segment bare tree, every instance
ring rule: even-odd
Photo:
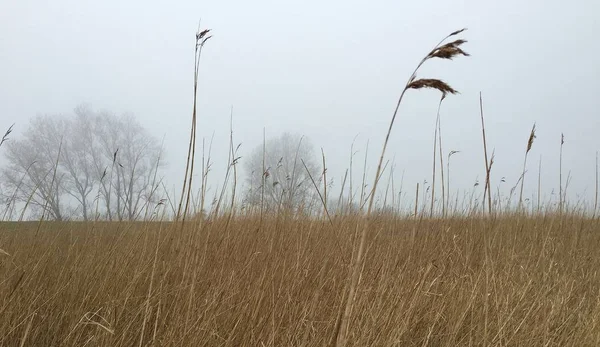
[[[160,165],[160,157],[161,149],[156,139],[146,133],[139,123],[131,116],[126,116],[121,119],[122,129],[118,138],[120,150],[117,157],[116,175],[119,189],[116,190],[116,197],[120,210],[117,212],[121,219],[135,220],[146,202],[152,202],[151,195],[154,177],[152,174]]]
[[[48,116],[40,116],[31,121],[30,126],[23,139],[13,139],[6,144],[5,154],[9,164],[3,171],[3,180],[7,188],[14,191],[13,200],[23,202],[30,206],[36,217],[40,217],[46,211],[53,220],[64,220],[64,205],[61,198],[64,179],[64,174],[59,172],[55,164],[59,158],[59,153],[62,143],[62,136],[65,132],[65,123],[61,117],[52,118]]]
[[[90,194],[96,184],[97,180],[94,176],[93,164],[94,162],[91,154],[89,145],[92,141],[93,137],[93,133],[86,129],[86,125],[80,117],[76,116],[74,119],[67,122],[66,133],[68,137],[63,146],[59,163],[65,174],[64,191],[78,202],[81,209],[80,213],[82,217],[86,221],[90,219],[90,215],[91,203],[89,199]]]
[[[252,152],[245,164],[247,175],[247,189],[244,200],[246,204],[253,206],[261,206],[266,209],[277,210],[281,209],[294,210],[308,206],[315,198],[314,187],[310,179],[311,175],[315,180],[321,176],[316,161],[312,145],[307,139],[296,134],[283,133],[280,137],[271,139],[264,144],[257,146]],[[306,165],[306,169],[302,163],[302,160]]]
[[[139,218],[149,203],[158,202],[159,198],[155,193],[158,183],[156,178],[158,170],[165,165],[161,157],[161,147],[157,139],[150,135],[132,115],[117,116],[108,112],[95,113],[85,108],[81,107],[76,110],[82,134],[87,132],[89,138],[94,139],[87,148],[88,154],[92,161],[90,169],[97,178],[98,191],[103,203],[103,210],[108,220],[134,220]]]
[[[8,143],[6,153],[9,165],[2,172],[4,187],[15,192],[14,199],[32,207],[37,213],[47,211],[53,220],[64,220],[66,212],[73,218],[88,220],[92,218],[96,210],[108,219],[133,220],[141,217],[148,203],[160,199],[152,194],[155,192],[157,172],[162,165],[160,158],[161,146],[131,115],[119,116],[106,112],[97,113],[86,107],[80,106],[75,109],[74,116],[40,116],[32,120],[22,139],[15,139]],[[94,204],[94,196],[99,200]]]

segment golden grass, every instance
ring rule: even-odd
[[[188,223],[183,230],[168,223],[43,223],[38,233],[38,223],[0,223],[0,261],[0,346],[326,346],[335,343],[336,324],[346,301],[342,297],[348,278],[358,216],[335,217],[332,222],[298,218],[263,219],[243,216],[205,222],[201,230]],[[370,225],[366,256],[349,330],[348,346],[600,346],[600,259],[598,252],[600,233],[598,221],[557,215],[537,218],[507,217],[495,221],[476,217],[427,220],[422,221],[375,217]]]
[[[332,216],[328,214],[326,184],[322,196],[314,179],[310,177],[321,199],[326,218],[318,219],[285,211],[276,216],[266,214],[261,203],[260,212],[235,216],[236,158],[231,134],[231,150],[226,182],[233,166],[232,204],[223,217],[185,221],[190,201],[196,141],[196,98],[194,104],[185,178],[174,222],[62,222],[0,223],[0,346],[600,346],[600,332],[599,219],[564,214],[562,178],[558,213],[528,217],[520,209],[514,214],[492,211],[490,176],[494,155],[488,161],[482,103],[480,99],[489,217],[483,217],[471,209],[467,217],[425,218],[418,214],[418,184],[413,218],[378,214],[374,209],[375,193],[364,199],[365,176],[360,201],[369,204],[364,216]],[[440,79],[417,79],[417,72],[427,60],[469,56],[459,47],[467,41],[460,39],[444,44],[447,39],[463,32],[464,28],[449,34],[421,60],[405,85],[392,116],[379,160],[372,191],[376,191],[390,134],[405,92],[410,89],[434,88],[442,92],[442,98],[457,91]],[[196,33],[194,99],[196,92],[201,48],[210,37],[207,30]],[[205,183],[210,160],[203,160],[201,210],[204,206]],[[535,126],[528,141],[521,186],[522,191],[528,153],[535,137]],[[327,182],[323,155],[323,182]],[[219,215],[218,206],[211,216]]]

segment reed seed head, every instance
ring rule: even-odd
[[[467,30],[467,28],[463,28],[463,29],[458,30],[451,33],[448,37],[454,36],[463,32],[466,30]]]
[[[445,97],[447,93],[454,94],[459,93],[446,83],[441,80],[437,79],[419,79],[411,82],[407,87],[407,89],[413,89],[430,88],[439,90],[442,94],[442,97]]]
[[[196,34],[196,39],[199,41],[203,39],[210,31],[210,29],[206,29],[202,31],[201,31]]]
[[[528,141],[527,148],[526,154],[527,153],[531,150],[534,140],[536,137],[535,133],[536,131],[536,126],[534,122]]]
[[[207,34],[212,30],[208,29],[205,29],[205,30],[197,32],[196,37],[196,49],[198,49],[204,45],[212,36],[212,35],[207,36]]]
[[[448,155],[448,159],[453,155],[461,152],[456,150],[451,150],[453,151],[450,151]]]
[[[7,141],[8,141],[9,137],[9,136],[13,130],[14,125],[15,124],[11,125],[2,138],[2,140],[0,142],[0,146]]]
[[[465,56],[470,56],[469,54],[462,50],[459,46],[467,42],[466,40],[459,39],[454,41],[453,41],[436,48],[428,54],[427,59],[435,58],[448,59],[452,59],[455,57],[460,55]]]

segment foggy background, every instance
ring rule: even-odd
[[[369,172],[373,174],[389,120],[401,89],[418,61],[444,36],[463,27],[470,29],[461,36],[469,41],[463,48],[472,56],[451,61],[431,60],[421,69],[420,77],[443,79],[461,93],[447,97],[441,109],[444,151],[460,150],[452,159],[452,189],[470,190],[478,178],[481,192],[485,178],[478,103],[479,91],[483,93],[489,151],[496,150],[491,182],[493,190],[505,176],[504,193],[514,185],[521,174],[524,153],[531,126],[537,121],[537,137],[529,157],[525,196],[530,197],[537,189],[538,162],[541,154],[543,199],[558,191],[558,159],[561,132],[565,135],[563,180],[571,170],[570,199],[593,199],[596,151],[600,148],[598,116],[600,77],[595,33],[600,32],[600,4],[595,1],[510,1],[494,2],[470,1],[256,1],[172,1],[0,0],[0,131],[16,123],[12,137],[18,138],[37,114],[70,114],[77,105],[84,103],[96,110],[109,110],[118,114],[130,112],[158,139],[164,138],[167,166],[163,172],[168,187],[180,189],[184,171],[192,106],[192,85],[195,35],[200,17],[202,28],[210,28],[214,37],[205,45],[200,70],[198,137],[210,139],[214,132],[213,159],[215,163],[209,177],[212,194],[225,175],[229,137],[229,114],[233,105],[234,144],[241,143],[241,162],[262,140],[263,128],[269,138],[287,131],[303,134],[314,144],[318,156],[321,146],[327,157],[328,174],[338,189],[349,161],[351,143],[355,140],[355,180],[359,180],[367,142],[369,146]],[[433,90],[410,91],[405,95],[386,156],[395,160],[397,183],[404,170],[404,188],[412,193],[416,182],[431,181],[431,153],[436,112],[440,94]]]

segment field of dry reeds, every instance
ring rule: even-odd
[[[440,346],[600,346],[600,255],[600,221],[585,211],[568,208],[562,197],[557,211],[524,211],[522,206],[527,157],[535,138],[535,125],[527,139],[518,210],[501,209],[492,194],[489,180],[494,155],[488,156],[482,107],[481,117],[486,176],[483,205],[453,214],[445,188],[441,139],[441,126],[436,125],[433,180],[435,184],[437,159],[441,161],[442,203],[434,212],[434,191],[431,192],[431,209],[421,208],[426,202],[415,201],[414,214],[384,213],[376,207],[377,186],[382,173],[387,143],[405,92],[426,87],[442,92],[442,100],[457,91],[439,79],[417,78],[418,68],[431,59],[450,59],[469,55],[460,48],[466,40],[446,41],[464,30],[458,30],[445,38],[421,60],[403,88],[388,128],[371,191],[362,202],[364,209],[347,213],[329,213],[324,191],[323,214],[275,213],[258,208],[243,210],[233,204],[206,218],[189,216],[196,141],[196,109],[194,105],[185,178],[176,213],[169,221],[111,222],[49,222],[0,222],[0,346]],[[207,30],[197,33],[195,82],[197,82],[200,52],[209,37]],[[238,159],[232,154],[232,169]]]
[[[357,218],[347,217],[329,222],[290,218],[266,219],[240,217],[229,223],[224,219],[205,222],[199,230],[195,222],[181,230],[168,223],[108,223],[95,225],[80,223],[45,223],[38,232],[38,223],[2,224],[0,239],[3,249],[0,264],[0,346],[321,346],[334,345],[354,248]],[[583,218],[550,216],[529,219],[516,216],[495,220],[480,218],[415,220],[375,217],[368,239],[364,265],[350,321],[347,346],[600,346],[600,267],[598,222]]]

